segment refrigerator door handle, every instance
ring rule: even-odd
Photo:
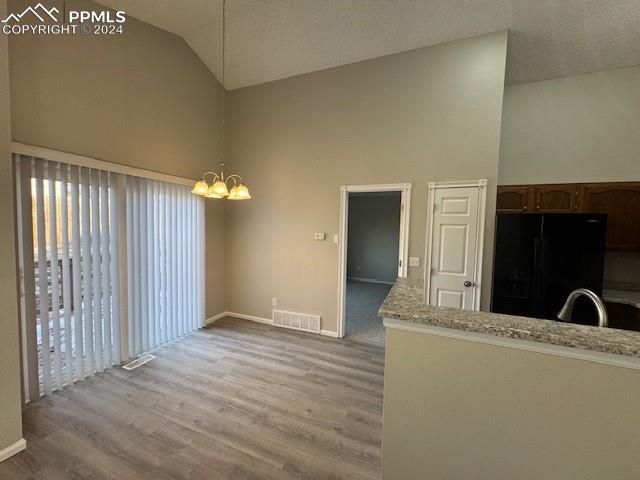
[[[538,282],[538,297],[540,300],[540,307],[543,308],[545,300],[545,292],[544,287],[546,280],[546,269],[548,241],[545,237],[539,239],[539,256],[538,273],[539,277]]]
[[[538,237],[534,237],[534,253],[533,258],[534,264],[533,273],[534,271],[533,282],[533,292],[535,307],[536,311],[540,300],[541,293],[542,263],[542,238]]]

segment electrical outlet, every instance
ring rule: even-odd
[[[409,257],[409,266],[412,267],[419,267],[420,265],[420,257]]]
[[[278,305],[278,301],[276,297],[272,297],[272,306],[275,307]]]

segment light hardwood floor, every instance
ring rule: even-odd
[[[384,347],[348,340],[339,340],[226,318],[192,336],[156,350],[157,359],[131,372],[116,368],[44,398],[26,407],[23,417],[27,450],[0,464],[0,479],[93,479],[208,479],[378,479],[380,475]]]

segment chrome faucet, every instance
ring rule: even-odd
[[[574,304],[577,298],[584,295],[592,301],[596,308],[598,316],[598,326],[603,327],[608,327],[608,316],[606,308],[600,297],[590,290],[582,288],[574,290],[570,293],[565,303],[557,315],[558,319],[565,322],[571,322]]]

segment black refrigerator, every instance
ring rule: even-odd
[[[570,292],[578,288],[587,288],[602,296],[607,214],[560,213],[556,214],[497,213],[492,299],[492,312],[548,319],[555,319]],[[596,315],[592,305],[584,298],[579,298],[574,309],[573,322],[585,324],[597,324]]]

